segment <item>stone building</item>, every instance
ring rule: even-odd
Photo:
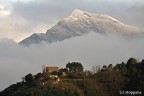
[[[55,71],[58,72],[59,70],[59,68],[57,67],[46,67],[46,72],[51,73]]]

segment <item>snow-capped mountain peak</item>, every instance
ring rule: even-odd
[[[108,21],[109,21],[117,23],[119,23],[123,24],[123,23],[112,17],[108,15],[102,14],[96,14],[90,13],[76,9],[77,10],[75,10],[66,18],[65,18],[59,22],[64,21],[68,22],[71,21],[75,21],[79,20],[83,21],[81,20],[85,21],[89,21],[89,19],[93,20],[92,19],[96,21],[102,21],[100,20],[105,21],[103,20]]]
[[[75,9],[71,14],[71,15],[75,15],[84,14],[84,11],[78,10],[80,9]]]
[[[85,12],[77,9],[73,11],[70,15],[70,17],[77,17],[85,15]]]
[[[84,18],[89,17],[88,13],[87,12],[76,9],[77,10],[75,10],[68,16],[69,17],[64,19],[68,20],[77,20],[81,18]]]
[[[39,43],[42,41],[44,41],[50,43],[58,41],[60,41],[71,38],[76,36],[80,36],[84,34],[89,32],[93,32],[107,35],[110,34],[115,34],[124,37],[128,37],[135,34],[139,33],[140,29],[138,28],[127,25],[108,15],[100,14],[94,14],[83,11],[76,9],[66,18],[65,18],[60,21],[54,26],[51,29],[47,30],[46,34],[34,34],[31,36],[27,38],[20,42],[22,44],[26,45],[30,45],[34,43]]]

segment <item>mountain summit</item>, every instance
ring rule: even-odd
[[[28,45],[35,44],[45,41],[44,42],[50,43],[60,41],[71,38],[76,36],[80,36],[87,33],[92,32],[94,32],[105,35],[114,34],[121,36],[128,37],[133,35],[140,31],[140,29],[125,24],[108,15],[100,14],[94,14],[83,11],[76,9],[68,17],[63,19],[60,21],[54,26],[45,33],[46,34],[40,33],[35,33],[29,37],[21,41],[20,44],[28,46]]]

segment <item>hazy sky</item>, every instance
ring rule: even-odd
[[[55,65],[61,67],[65,67],[65,64],[70,61],[77,61],[82,63],[86,69],[90,69],[94,66],[99,65],[102,67],[105,63],[106,65],[112,63],[112,64],[121,63],[122,61],[126,61],[131,57],[135,57],[141,61],[144,57],[144,44],[143,46],[144,39],[142,38],[131,40],[126,40],[119,37],[113,36],[108,37],[93,33],[87,34],[81,37],[77,37],[69,40],[65,40],[64,42],[60,42],[47,45],[35,45],[28,48],[19,45],[10,40],[2,38],[7,38],[12,39],[17,42],[32,34],[36,32],[44,32],[55,24],[60,20],[68,16],[73,10],[78,9],[89,12],[94,13],[107,14],[127,24],[138,27],[144,28],[144,0],[56,0],[0,0],[0,60],[0,90],[2,90],[11,84],[21,81],[21,77],[29,73],[33,73],[33,74],[37,73],[41,71],[41,65],[51,66]]]
[[[30,35],[35,32],[37,33],[44,32],[59,21],[59,20],[68,16],[74,9],[78,9],[94,13],[99,13],[111,15],[113,17],[127,24],[143,28],[144,24],[144,0],[56,0],[8,0],[0,0],[0,38],[6,38],[13,39],[18,42],[19,41]]]

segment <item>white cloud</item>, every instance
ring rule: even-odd
[[[0,54],[1,52],[0,59],[0,77],[1,75],[0,84],[0,90],[6,87],[11,84],[15,83],[21,80],[21,77],[27,75],[25,74],[31,73],[36,74],[36,73],[41,71],[42,64],[43,65],[50,66],[54,66],[65,67],[65,64],[70,61],[76,61],[81,62],[84,66],[85,69],[91,69],[92,67],[93,66],[98,65],[102,66],[106,64],[114,64],[121,63],[122,61],[126,62],[130,57],[135,57],[140,60],[144,58],[144,54],[143,52],[144,46],[142,45],[144,40],[143,38],[139,39],[131,40],[130,41],[123,39],[119,37],[112,36],[108,37],[98,34],[94,33],[90,33],[85,35],[81,37],[77,37],[72,39],[66,40],[62,42],[53,43],[53,44],[34,45],[30,47],[26,47],[20,46],[12,42],[13,41],[5,40],[0,42]]]
[[[6,9],[4,6],[0,5],[0,16],[6,16],[11,14],[10,10]]]

